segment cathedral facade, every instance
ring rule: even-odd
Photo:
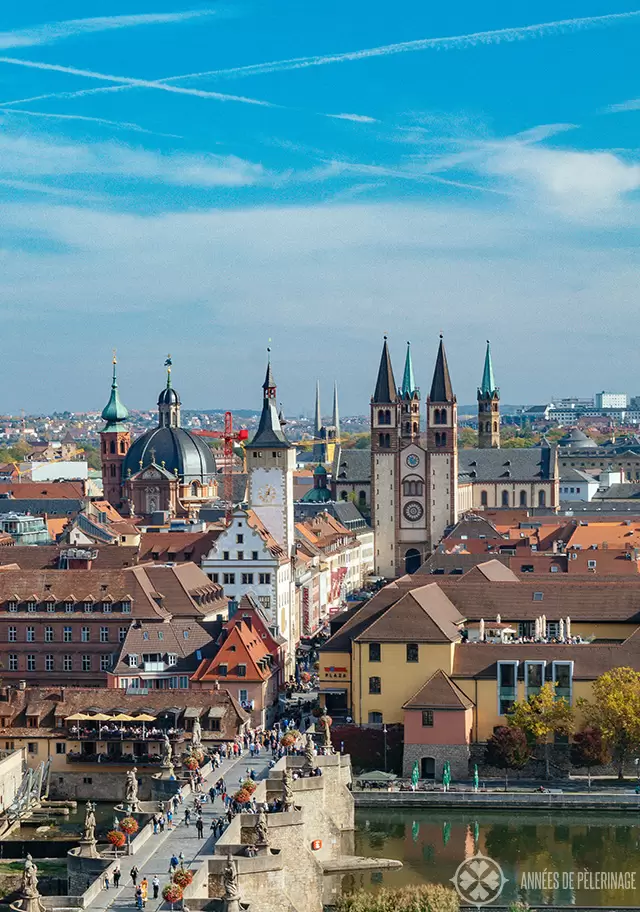
[[[500,508],[556,508],[559,502],[559,476],[555,449],[547,445],[523,449],[500,450],[499,390],[495,384],[490,346],[488,342],[482,380],[477,392],[478,410],[478,447],[459,450],[457,400],[452,385],[443,339],[441,335],[430,390],[425,403],[423,429],[420,391],[415,382],[411,347],[408,343],[401,387],[396,385],[388,343],[385,337],[375,389],[371,401],[371,473],[370,492],[375,543],[376,573],[389,579],[416,571],[444,535],[445,530],[471,509]]]

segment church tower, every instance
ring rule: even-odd
[[[372,518],[375,537],[375,558],[376,574],[393,579],[401,571],[397,564],[397,531],[399,524],[398,457],[400,446],[401,407],[397,392],[387,340],[385,336],[375,390],[371,400],[371,498]]]
[[[333,463],[336,447],[340,442],[340,436],[338,402],[337,384],[334,384],[332,424],[327,425],[323,424],[320,400],[320,384],[317,380],[315,400],[315,412],[312,456],[317,463]]]
[[[478,448],[500,448],[500,431],[499,390],[495,384],[490,347],[490,343],[487,339],[487,343],[482,382],[477,392],[478,406]]]
[[[457,401],[453,392],[443,340],[441,335],[430,393],[427,399],[427,484],[429,488],[427,500],[429,515],[429,536],[432,549],[440,541],[446,528],[457,520],[458,447],[457,442]]]
[[[101,460],[104,498],[115,508],[120,508],[122,504],[122,466],[131,442],[130,433],[125,424],[129,417],[128,411],[119,398],[116,369],[117,360],[114,353],[113,360],[113,371],[111,391],[109,400],[102,413],[102,418],[106,423],[104,428],[100,434],[101,446]]]
[[[170,355],[168,356],[165,363],[167,370],[167,380],[165,389],[161,392],[158,399],[159,427],[171,427],[176,428],[180,427],[180,414],[181,402],[177,391],[172,388],[171,381],[171,368],[172,364]]]
[[[407,341],[407,348],[402,386],[399,392],[401,401],[401,435],[403,442],[410,441],[418,441],[420,433],[420,395],[415,383],[411,352],[411,344]]]

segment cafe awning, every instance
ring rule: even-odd
[[[136,721],[135,718],[123,712],[121,712],[111,717],[110,717],[113,721],[130,722]]]
[[[144,713],[138,716],[131,721],[142,722],[151,722],[156,721],[156,717],[149,714]]]

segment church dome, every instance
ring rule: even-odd
[[[180,405],[180,399],[176,390],[169,386],[166,386],[161,392],[158,399],[158,405]]]
[[[190,483],[194,481],[203,481],[216,476],[217,470],[214,457],[210,449],[202,439],[183,428],[166,426],[151,429],[135,440],[128,451],[123,464],[123,475],[125,479],[130,475],[135,475],[142,468],[154,463],[165,468],[170,474],[177,474],[184,483]]]
[[[559,446],[568,447],[573,450],[597,448],[597,444],[591,438],[578,428],[572,428],[568,434],[559,441]]]
[[[113,376],[110,397],[108,402],[101,414],[102,419],[106,422],[107,426],[104,430],[126,430],[122,425],[129,417],[129,413],[126,407],[121,401],[119,396],[116,372],[116,359],[114,354],[113,363]]]

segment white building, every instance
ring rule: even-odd
[[[601,487],[601,484],[596,477],[580,470],[570,467],[561,469],[559,486],[560,500],[564,502],[571,502],[575,501],[590,502]]]
[[[595,405],[597,409],[626,409],[628,406],[628,397],[626,393],[611,392],[607,391],[603,391],[595,394]]]

